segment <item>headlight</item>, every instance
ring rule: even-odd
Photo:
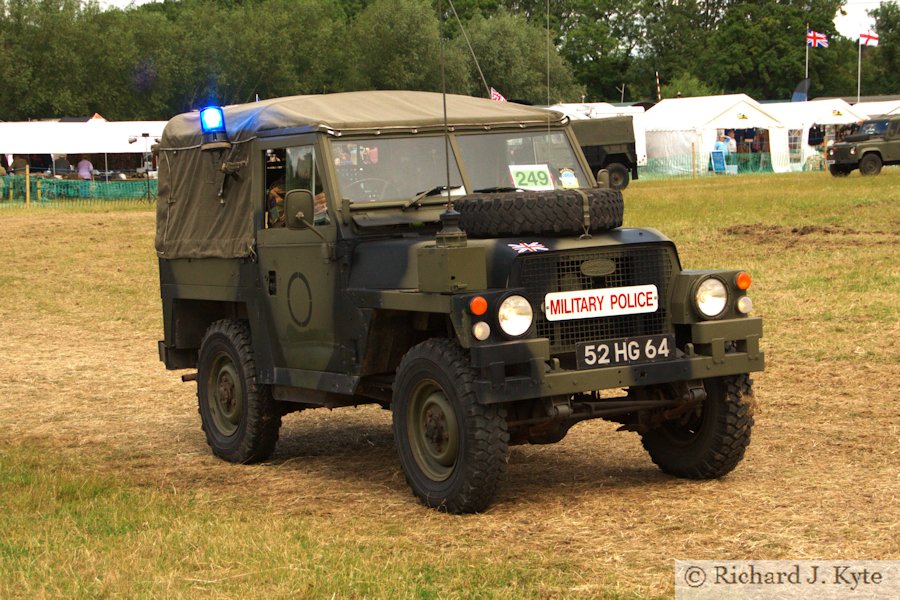
[[[720,315],[724,310],[727,304],[728,294],[727,290],[723,282],[713,277],[704,280],[697,288],[695,296],[696,305],[701,314],[710,318]]]
[[[511,295],[503,300],[498,310],[498,320],[500,328],[509,336],[516,337],[521,335],[528,331],[531,326],[533,319],[533,310],[527,299],[518,295]]]
[[[856,153],[856,148],[854,147],[853,146],[850,150],[850,154],[853,155],[857,154]]]

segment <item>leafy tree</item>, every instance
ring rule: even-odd
[[[348,61],[351,65],[344,89],[394,89],[441,90],[441,40],[437,16],[428,0],[375,0],[358,14],[350,27]],[[468,87],[464,56],[460,50],[444,45],[444,67],[448,91],[465,91]]]
[[[900,88],[900,35],[900,4],[885,2],[876,9],[868,13],[875,18],[875,30],[879,36],[879,47],[863,48],[863,94],[886,94],[897,93]]]
[[[718,91],[702,80],[691,74],[683,73],[671,80],[668,84],[661,86],[662,98],[689,97],[693,97],[715,95]]]
[[[546,31],[529,23],[523,18],[501,10],[488,19],[478,14],[470,20],[467,26],[469,37],[488,85],[495,88],[509,99],[517,99],[539,104],[551,103],[580,100],[582,88],[576,83],[568,65],[552,45],[548,51]],[[472,63],[470,79],[477,82],[472,93],[482,95],[478,88],[484,89]],[[458,37],[453,44],[461,48],[464,43]]]
[[[710,34],[709,50],[697,57],[696,68],[714,85],[727,93],[742,92],[759,99],[789,98],[797,82],[804,77],[805,35],[808,21],[818,31],[834,36],[833,16],[843,0],[812,0],[783,4],[775,0],[758,0],[730,5],[720,26]],[[838,54],[830,49],[810,49],[810,76],[813,80],[813,94],[822,77],[834,72]]]

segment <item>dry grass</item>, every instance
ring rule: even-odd
[[[760,409],[747,457],[733,474],[719,481],[693,482],[672,479],[655,470],[634,434],[614,433],[614,425],[596,421],[576,427],[561,444],[513,448],[506,482],[491,510],[478,516],[452,517],[421,508],[407,490],[392,447],[389,413],[372,407],[288,415],[272,462],[254,467],[227,465],[211,457],[199,428],[193,389],[159,364],[155,345],[161,329],[151,211],[121,213],[6,210],[0,219],[0,597],[80,596],[353,597],[641,597],[671,594],[675,558],[805,558],[900,559],[897,487],[900,273],[897,265],[900,224],[900,172],[888,170],[879,178],[833,180],[815,175],[633,185],[626,193],[628,223],[656,226],[677,240],[685,267],[744,266],[754,273],[753,299],[766,324],[767,371],[755,377]]]

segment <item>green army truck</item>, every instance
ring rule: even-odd
[[[596,119],[572,119],[571,124],[591,171],[595,175],[601,170],[607,170],[609,177],[609,184],[612,189],[623,190],[628,186],[630,179],[638,179],[638,164],[633,122],[631,116],[616,116]]]
[[[834,144],[827,152],[826,163],[831,174],[837,177],[847,176],[855,169],[859,169],[861,175],[868,176],[878,175],[884,165],[893,165],[900,164],[900,114],[879,116],[863,122],[855,133]]]
[[[653,462],[673,476],[700,479],[721,477],[737,466],[751,437],[753,395],[749,373],[763,368],[761,319],[750,316],[749,274],[736,270],[683,270],[674,243],[655,229],[622,228],[622,193],[598,188],[564,115],[516,104],[447,95],[419,92],[379,91],[282,98],[180,115],[169,121],[159,145],[157,242],[164,330],[158,353],[168,369],[197,369],[181,378],[196,381],[201,425],[214,454],[235,464],[263,461],[273,455],[283,415],[298,410],[374,403],[391,410],[399,462],[412,491],[424,505],[455,513],[482,511],[490,504],[506,471],[509,445],[555,443],[580,421],[603,417],[639,434]]]

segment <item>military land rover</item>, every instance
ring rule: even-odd
[[[859,169],[861,175],[868,176],[878,175],[884,165],[900,164],[900,114],[877,117],[864,121],[855,133],[834,144],[827,152],[826,163],[831,174],[837,177],[847,176],[855,169]]]
[[[265,461],[274,451],[283,415],[296,410],[375,403],[391,410],[399,462],[412,491],[425,505],[455,513],[481,511],[490,503],[505,472],[510,444],[554,444],[580,421],[603,417],[639,434],[652,460],[669,475],[698,479],[721,477],[738,465],[750,440],[753,395],[749,373],[763,368],[761,319],[750,316],[749,274],[736,270],[682,270],[674,244],[657,230],[622,227],[623,201],[619,191],[598,188],[563,114],[509,103],[421,92],[385,91],[290,97],[180,115],[169,121],[158,148],[160,169],[156,246],[159,262],[164,331],[159,354],[168,369],[197,369],[182,378],[196,381],[201,424],[213,453],[230,462]]]
[[[638,162],[632,117],[627,115],[593,119],[582,119],[572,120],[571,124],[591,171],[595,174],[604,169],[608,172],[609,184],[612,189],[623,190],[628,186],[630,179],[638,179]]]

